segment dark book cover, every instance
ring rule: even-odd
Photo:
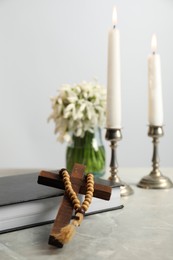
[[[65,191],[58,189],[41,185],[38,185],[37,181],[39,173],[35,172],[36,173],[32,173],[8,176],[0,177],[0,206],[4,206],[6,205],[25,202],[35,200],[51,197],[56,196],[62,195]]]

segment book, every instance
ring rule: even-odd
[[[28,173],[17,175],[2,177],[0,177],[0,233],[4,233],[7,232],[21,229],[53,222],[56,216],[64,194],[64,191],[62,190],[42,185],[38,185],[37,181],[39,173],[35,172],[33,173]],[[88,211],[86,212],[86,216],[89,215],[122,208],[123,206],[120,200],[120,186],[115,186],[112,190],[111,198],[109,201],[93,198],[93,199]],[[79,195],[79,197],[82,201],[84,195]]]

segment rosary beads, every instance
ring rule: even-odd
[[[75,216],[71,223],[61,229],[60,233],[56,235],[57,239],[64,244],[64,243],[68,243],[72,238],[75,232],[75,227],[78,227],[81,223],[83,219],[85,213],[88,209],[92,200],[94,189],[94,178],[93,174],[89,173],[87,174],[86,179],[86,192],[85,197],[83,202],[81,204],[80,202],[75,191],[73,189],[69,174],[67,170],[66,169],[62,169],[59,173],[64,182],[65,190],[68,196],[72,203],[73,207],[75,211]]]

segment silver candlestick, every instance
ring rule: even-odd
[[[111,152],[110,169],[111,176],[109,178],[111,186],[113,184],[120,184],[121,194],[121,196],[127,196],[133,194],[133,191],[131,187],[124,182],[120,180],[120,179],[118,176],[118,165],[116,151],[118,143],[122,138],[122,136],[121,129],[117,129],[107,128],[105,137],[106,139],[106,140],[110,141]]]
[[[152,137],[153,139],[153,149],[152,166],[153,168],[150,174],[142,178],[138,184],[136,185],[139,187],[149,189],[165,189],[172,188],[173,186],[173,185],[172,181],[168,178],[162,175],[159,169],[159,157],[158,150],[159,138],[163,136],[164,135],[163,128],[162,126],[149,126],[148,136]]]

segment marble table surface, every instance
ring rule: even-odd
[[[22,260],[28,259],[29,260],[52,260],[56,259],[63,260],[69,259],[84,260],[109,259],[126,260],[141,260],[145,259],[150,260],[173,260],[173,189],[165,190],[147,190],[135,187],[140,178],[149,173],[149,169],[143,169],[135,168],[133,169],[120,169],[119,172],[121,179],[131,185],[134,190],[134,194],[128,197],[121,198],[124,208],[122,209],[91,216],[85,218],[72,241],[61,249],[54,248],[47,243],[51,224],[41,226],[8,233],[0,235],[0,259],[5,260],[9,260],[13,259]],[[164,168],[161,172],[173,180],[173,169]]]

